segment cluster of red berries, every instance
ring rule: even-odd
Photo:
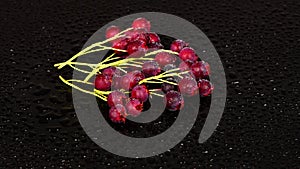
[[[163,45],[160,43],[160,39],[158,35],[154,32],[150,32],[150,28],[151,26],[149,21],[144,18],[139,18],[135,20],[134,20],[132,24],[132,26],[133,30],[132,30],[125,32],[126,37],[122,37],[112,41],[112,47],[116,49],[124,50],[128,51],[126,52],[115,51],[115,53],[119,55],[123,58],[125,58],[130,55],[132,57],[136,57],[140,56],[144,54],[149,50],[147,49],[162,49]],[[116,26],[111,26],[107,28],[106,33],[106,38],[110,38],[114,36],[120,32],[120,29]]]
[[[177,52],[181,61],[176,67],[176,62],[178,59],[173,54],[166,52],[161,52],[156,54],[154,59],[149,61],[144,61],[141,66],[141,70],[134,70],[136,67],[130,68],[130,72],[123,73],[116,67],[109,67],[104,69],[98,74],[96,76],[94,84],[97,90],[106,91],[112,91],[107,97],[107,103],[110,108],[109,115],[110,119],[114,122],[125,122],[127,116],[138,116],[143,110],[143,104],[149,99],[150,91],[149,85],[146,86],[142,81],[159,75],[163,73],[177,68],[183,75],[178,78],[171,76],[162,79],[160,90],[165,93],[164,100],[165,100],[166,108],[171,111],[176,111],[181,109],[185,103],[182,95],[193,96],[198,93],[202,96],[207,96],[211,94],[214,86],[207,80],[210,73],[210,68],[208,63],[200,60],[193,48],[189,47],[189,44],[181,40],[174,40],[170,47],[170,51]],[[128,56],[141,57],[150,49],[162,49],[163,47],[157,34],[153,32],[150,32],[150,22],[144,18],[138,18],[132,22],[132,30],[125,32],[125,36],[117,39],[112,42],[112,47],[115,49],[120,49],[127,52],[114,51],[116,55],[122,58],[127,58]],[[110,38],[116,36],[121,30],[115,26],[111,26],[106,31],[106,38]],[[124,94],[129,92],[129,97]]]

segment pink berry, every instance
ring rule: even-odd
[[[182,109],[184,105],[184,100],[182,96],[179,92],[172,90],[168,92],[167,92],[165,96],[165,99],[164,100],[166,104],[166,108],[171,111],[174,111]]]
[[[135,98],[141,101],[142,102],[148,101],[147,100],[149,96],[149,92],[146,86],[144,85],[138,85],[136,86],[132,89],[131,96],[133,98]]]
[[[193,48],[187,47],[186,47],[182,49],[179,54],[179,57],[184,61],[190,60],[191,61],[196,61],[198,59],[195,52]]]
[[[107,97],[107,102],[110,107],[114,106],[115,105],[119,104],[123,105],[123,100],[127,98],[126,97],[125,94],[119,91],[114,91],[110,93]]]
[[[193,78],[189,78],[185,77],[186,78],[181,79],[178,85],[179,87],[180,92],[183,94],[187,94],[188,96],[192,96],[198,93],[198,88],[197,83]]]
[[[205,79],[199,79],[198,83],[199,91],[200,91],[200,95],[205,97],[206,96],[210,95],[212,92],[214,88],[211,82]]]
[[[109,27],[106,29],[106,37],[107,39],[111,38],[120,32],[120,31],[119,27],[113,25]]]
[[[208,63],[204,61],[198,61],[200,62],[195,62],[195,63],[191,65],[191,70],[195,77],[198,78],[203,78],[209,76],[210,72],[210,67]]]
[[[115,68],[117,67],[110,67],[106,68],[101,71],[103,75],[107,76],[111,78],[116,75],[120,75],[121,72],[117,69]]]
[[[132,24],[132,27],[135,29],[147,29],[145,30],[150,31],[151,26],[150,21],[146,20],[148,19],[142,18],[138,18],[134,20]]]
[[[98,74],[97,76],[96,74],[95,83],[94,81],[95,88],[102,91],[106,91],[110,89],[111,87],[111,79],[109,77],[102,74]]]
[[[184,47],[188,47],[189,44],[185,42],[182,40],[178,40],[180,39],[173,41],[170,47],[171,50],[175,52],[180,52]]]
[[[163,67],[164,66],[168,64],[172,64],[175,63],[176,59],[174,56],[166,52],[160,52],[162,53],[158,53],[155,57],[155,60],[159,65]]]
[[[154,76],[159,74],[161,71],[161,69],[156,61],[147,61],[146,63],[145,61],[142,67],[142,70],[146,77]]]
[[[120,104],[119,104],[115,105],[116,106],[110,108],[109,114],[109,118],[112,119],[110,120],[116,123],[124,123],[126,120],[126,114],[127,116],[126,110],[124,106]]]
[[[141,111],[142,113],[143,108],[143,104],[140,100],[133,98],[129,98],[131,99],[127,102],[126,107],[129,115],[136,117],[136,116],[140,115]]]

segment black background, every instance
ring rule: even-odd
[[[290,168],[295,169],[300,167],[300,142],[299,93],[300,77],[299,73],[300,55],[300,1],[284,1],[280,2],[268,1],[217,1],[213,0],[201,1],[106,1],[77,1],[73,0],[57,1],[33,1],[0,1],[0,8],[1,19],[0,24],[1,53],[0,142],[0,168],[141,168]],[[100,148],[85,134],[77,120],[72,104],[70,89],[65,87],[57,78],[58,73],[53,64],[65,60],[80,50],[88,38],[98,29],[107,23],[122,16],[134,13],[148,11],[163,12],[176,15],[188,20],[197,26],[205,33],[215,46],[222,60],[226,74],[228,95],[225,111],[217,129],[209,140],[203,144],[197,144],[198,135],[201,128],[197,124],[182,142],[168,152],[154,157],[143,159],[133,159],[116,156]],[[71,75],[71,71],[65,70],[64,75]]]

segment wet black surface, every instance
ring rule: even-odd
[[[300,39],[300,3],[296,1],[277,2],[201,1],[184,1],[177,3],[173,1],[145,1],[141,3],[121,1],[92,1],[80,2],[68,0],[55,2],[45,1],[19,1],[0,2],[1,26],[1,87],[0,144],[0,168],[135,168],[270,168],[300,168],[299,119],[300,51],[299,45]],[[199,27],[209,38],[215,46],[222,60],[226,74],[228,91],[228,96],[225,111],[217,129],[209,140],[203,144],[198,144],[197,140],[205,115],[205,109],[200,111],[199,119],[192,130],[182,142],[168,152],[157,156],[145,159],[133,159],[116,156],[105,151],[92,142],[82,129],[76,117],[72,104],[71,89],[63,85],[58,79],[58,72],[52,64],[65,60],[75,53],[79,51],[88,38],[98,29],[109,21],[125,15],[145,11],[155,11],[164,12],[180,16],[190,21]],[[71,71],[67,69],[59,72],[71,77]]]

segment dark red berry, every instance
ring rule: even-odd
[[[146,20],[148,19],[142,18],[138,18],[134,20],[132,24],[132,27],[135,29],[147,29],[145,30],[150,31],[151,26],[150,21]]]
[[[126,120],[126,114],[127,116],[126,110],[124,106],[120,104],[119,104],[115,105],[116,106],[110,108],[109,114],[109,118],[112,119],[110,120],[116,123],[124,123]]]
[[[182,49],[179,54],[179,57],[184,61],[190,60],[191,61],[196,61],[198,59],[195,52],[193,48],[187,47],[186,47]]]
[[[166,104],[166,108],[171,111],[181,110],[179,109],[183,108],[184,104],[184,100],[181,94],[177,91],[172,90],[168,92],[167,92],[165,96],[165,100],[164,98]]]
[[[155,61],[147,61],[146,63],[145,61],[142,67],[142,71],[145,75],[147,77],[158,75],[161,71],[161,69],[157,62]]]
[[[166,83],[164,82],[161,86],[162,91],[165,93],[169,92],[167,91],[175,90],[176,92],[177,88],[177,85],[169,84],[171,83]],[[173,78],[170,77],[166,79],[167,81],[177,83],[177,81]]]
[[[198,62],[199,61],[195,62],[195,63],[191,65],[191,70],[195,77],[198,78],[203,78],[209,76],[210,72],[210,67],[208,63],[204,61],[200,61]]]
[[[112,47],[116,49],[125,50],[126,50],[128,43],[128,39],[124,38],[126,39],[122,39],[114,43]],[[114,52],[117,54],[121,54],[125,52],[123,52],[115,50]]]
[[[108,39],[114,36],[120,32],[120,31],[119,27],[113,25],[113,26],[108,27],[106,30],[106,38]]]
[[[173,41],[170,47],[170,51],[171,50],[175,52],[180,52],[184,47],[188,47],[189,44],[185,42],[182,40],[178,40],[180,39]]]
[[[202,96],[207,96],[211,94],[214,88],[211,82],[205,79],[199,79],[198,84],[199,89],[201,97]]]
[[[120,91],[116,91],[118,90],[111,92],[107,97],[107,102],[110,107],[114,106],[118,104],[124,105],[123,104],[123,100],[127,98],[126,97],[125,94]]]
[[[148,44],[148,48],[152,50],[164,49],[163,48],[165,47],[160,43],[157,43],[153,44]]]
[[[175,63],[176,59],[174,56],[166,52],[160,52],[162,53],[158,53],[155,57],[155,61],[161,66],[164,66],[168,64],[172,64]]]
[[[111,81],[112,81],[110,77],[109,79],[109,77],[102,74],[98,74],[97,76],[96,74],[95,83],[94,81],[95,88],[102,91],[106,91],[110,89],[111,87]]]
[[[192,96],[198,93],[198,87],[197,82],[193,79],[195,78],[190,78],[184,77],[186,78],[181,79],[178,84],[180,92],[183,94],[187,94],[188,96]]]
[[[132,55],[129,57],[138,57],[144,54],[146,53],[144,52],[146,52],[148,48],[147,44],[143,41],[137,40],[138,41],[129,42],[127,46],[127,51],[129,55]]]
[[[149,92],[146,86],[144,85],[138,85],[134,87],[131,92],[131,97],[134,98],[138,99],[142,102],[144,102],[148,99],[149,95]]]
[[[152,32],[148,33],[147,32],[148,39],[147,43],[150,44],[155,44],[160,43],[160,38],[156,33]]]
[[[129,115],[136,117],[136,116],[140,115],[141,111],[142,113],[143,107],[143,103],[139,100],[134,98],[130,98],[126,105],[127,110]]]

